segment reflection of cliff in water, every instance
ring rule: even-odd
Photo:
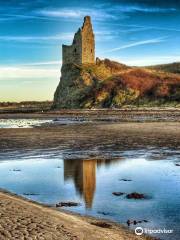
[[[64,180],[66,181],[70,179],[73,179],[75,186],[77,192],[82,196],[83,196],[86,206],[86,208],[90,208],[92,207],[94,195],[96,187],[96,167],[102,165],[107,165],[107,166],[111,163],[117,161],[117,159],[105,160],[98,159],[98,160],[93,159],[87,160],[74,159],[70,159],[68,160],[64,160]]]

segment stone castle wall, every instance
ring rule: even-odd
[[[81,62],[82,56],[82,46],[81,48],[82,42],[82,38],[81,31],[80,28],[76,34],[75,34],[72,45],[69,46],[65,45],[62,46],[63,60],[63,64],[70,63],[75,62],[73,63],[81,64],[82,60]]]
[[[95,61],[95,44],[94,35],[93,31],[90,17],[86,17],[82,29],[81,33],[82,35],[82,63],[94,63]]]
[[[75,33],[72,45],[69,46],[65,45],[62,46],[62,54],[63,64],[72,63],[80,64],[87,63],[94,63],[95,61],[95,44],[93,31],[90,17],[88,16],[84,18],[84,20],[83,27],[81,28]]]

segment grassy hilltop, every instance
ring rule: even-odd
[[[54,108],[110,108],[115,107],[119,108],[126,105],[134,105],[141,106],[145,105],[150,106],[168,105],[173,106],[179,106],[180,102],[180,79],[179,70],[180,64],[163,65],[151,67],[130,67],[107,59],[103,60],[98,59],[95,64],[80,65],[70,64],[63,65],[61,70],[62,74],[61,79],[54,96]]]
[[[158,65],[149,67],[149,69],[159,70],[162,71],[171,73],[180,74],[180,63],[178,62],[174,62],[176,63],[166,64]]]

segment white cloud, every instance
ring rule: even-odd
[[[90,15],[94,20],[98,20],[115,19],[113,20],[128,18],[128,13],[135,13],[139,12],[146,13],[169,13],[177,11],[177,9],[175,8],[166,8],[154,7],[150,7],[143,5],[131,4],[120,4],[114,5],[108,4],[105,4],[101,5],[93,5],[89,8],[76,7],[72,8],[73,7],[65,8],[43,8],[36,10],[29,11],[31,10],[25,11],[28,9],[24,9],[24,14],[22,14],[22,9],[14,9],[17,11],[13,11],[13,9],[9,9],[9,12],[5,11],[1,13],[0,21],[22,20],[29,19],[55,20],[59,18],[65,18],[66,20],[70,20],[82,18],[86,15]]]
[[[111,49],[107,51],[104,52],[106,53],[115,52],[121,50],[137,46],[145,45],[150,44],[154,44],[159,43],[165,41],[165,37],[161,37],[161,38],[148,39],[148,40],[139,41],[128,44],[115,48]]]
[[[58,65],[59,67],[62,63],[62,61],[47,61],[45,62],[35,62],[23,64],[22,66],[53,66]]]
[[[108,19],[106,18],[113,19],[117,19],[117,17],[118,16],[116,16],[108,11],[108,9],[104,9],[88,8],[72,8],[74,9],[68,8],[61,8],[59,9],[42,9],[38,11],[36,11],[36,13],[38,16],[54,18],[58,18],[73,19],[82,19],[84,16],[89,15],[93,18],[91,19],[101,20]],[[123,18],[126,16],[122,15],[120,17],[119,15],[118,18]]]
[[[158,27],[157,25],[155,26],[148,25],[144,25],[128,24],[115,24],[121,27],[125,27],[127,28],[126,31],[131,31],[136,31],[136,29],[143,30],[148,30],[146,31],[153,30],[158,30],[167,31],[171,31],[180,32],[180,29],[176,28],[166,27]],[[131,30],[131,29],[129,30],[129,28],[134,28]]]
[[[116,61],[132,66],[148,66],[162,64],[177,62],[180,62],[180,53],[179,55],[175,55],[161,56],[149,56],[136,58],[130,57],[132,58],[122,58],[112,57],[113,60]]]
[[[70,33],[60,33],[55,35],[43,36],[30,36],[18,35],[14,36],[8,35],[0,35],[0,41],[9,42],[15,42],[30,43],[28,42],[34,43],[43,42],[47,43],[51,41],[72,41],[74,36],[74,33],[68,32]],[[103,31],[95,31],[96,40],[98,41],[105,40],[111,40],[113,37],[114,39],[114,33],[111,31],[105,30],[101,30]]]
[[[37,16],[32,13],[31,15],[29,14],[13,14],[1,13],[0,21],[6,21],[19,20],[34,19],[48,20],[46,19],[48,18],[38,16],[37,14]]]
[[[35,16],[42,17],[58,18],[75,19],[83,18],[84,16],[89,15],[95,20],[114,19],[114,20],[127,18],[128,16],[125,14],[130,13],[142,12],[147,13],[161,13],[174,12],[178,10],[175,8],[165,8],[151,7],[136,5],[120,5],[110,6],[110,4],[104,4],[104,6],[102,7],[92,6],[92,8],[71,8],[47,9],[41,9],[35,12]]]
[[[175,8],[163,8],[155,7],[151,7],[136,5],[116,5],[116,6],[112,8],[112,10],[121,11],[119,12],[128,13],[142,12],[146,13],[165,13],[177,11],[177,9]]]
[[[53,94],[59,82],[60,74],[60,66],[56,65],[57,61],[52,61],[50,62],[40,62],[32,63],[21,65],[7,66],[9,65],[0,65],[0,101],[16,101],[48,100],[53,99]]]
[[[77,18],[82,17],[84,16],[84,12],[82,10],[78,10],[64,9],[61,9],[57,10],[40,10],[38,13],[43,16],[54,17],[60,17],[69,18],[69,17],[73,18]]]
[[[55,68],[37,67],[23,66],[23,65],[21,66],[0,66],[0,81],[11,80],[23,80],[34,79],[34,81],[35,81],[39,79],[58,79],[60,75],[60,67]]]
[[[68,40],[72,40],[73,36],[73,33],[63,33],[61,34],[49,36],[14,36],[8,35],[0,36],[0,41],[7,41],[24,42],[36,42],[49,41],[53,40],[51,41],[60,41],[60,40],[64,41]]]

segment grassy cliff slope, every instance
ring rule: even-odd
[[[119,108],[126,105],[153,105],[151,106],[169,104],[175,106],[180,103],[180,75],[151,68],[144,68],[130,67],[107,59],[103,60],[97,59],[96,64],[78,65],[73,64],[63,65],[61,72],[62,72],[61,79],[54,96],[54,108]]]

